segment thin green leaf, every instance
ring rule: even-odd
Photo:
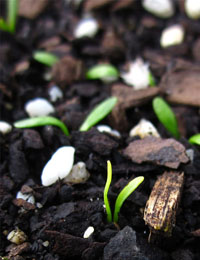
[[[109,202],[108,197],[108,193],[112,178],[112,166],[110,161],[107,161],[107,179],[106,184],[104,190],[104,202],[106,209],[107,216],[107,220],[108,222],[112,222],[112,215]]]
[[[195,144],[200,145],[200,133],[199,133],[197,134],[196,134],[192,136],[189,138],[189,142],[192,144]]]
[[[122,190],[118,196],[115,203],[114,215],[114,219],[113,219],[116,224],[118,221],[118,214],[124,202],[133,191],[143,182],[144,178],[143,176],[138,176],[140,177],[137,177],[128,183]]]
[[[30,118],[26,119],[15,122],[14,125],[17,128],[30,128],[43,126],[48,125],[53,125],[59,127],[63,132],[66,136],[69,136],[69,132],[67,128],[63,122],[56,118],[49,116],[40,116],[42,117],[38,117]]]
[[[50,67],[52,66],[59,61],[58,57],[48,52],[42,51],[36,51],[35,53],[34,51],[33,57],[36,61]]]
[[[8,3],[8,11],[7,22],[9,27],[9,31],[12,33],[16,32],[15,31],[17,17],[18,5],[18,0],[9,0]]]
[[[117,69],[113,66],[109,64],[100,64],[98,65],[97,65],[88,70],[88,72],[86,74],[86,78],[92,80],[102,79],[111,78],[117,79],[119,75],[119,73]]]
[[[3,18],[0,18],[0,28],[1,30],[9,32],[9,27],[6,22],[5,22]]]
[[[177,122],[176,117],[174,113],[165,100],[160,97],[157,97],[153,99],[153,108],[155,113],[159,120],[164,126],[175,138],[179,138],[180,134],[179,134]]]
[[[117,102],[117,98],[115,97],[111,97],[105,100],[95,107],[87,117],[83,123],[80,127],[79,131],[86,131],[88,130],[97,123],[108,115],[114,107]]]

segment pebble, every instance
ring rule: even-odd
[[[18,228],[16,229],[11,231],[7,236],[7,240],[8,240],[15,244],[19,245],[26,241],[27,240],[27,236],[26,235],[23,231]]]
[[[124,82],[129,85],[133,87],[136,90],[144,89],[148,88],[149,84],[150,84],[149,80],[150,74],[149,66],[146,62],[145,64],[141,58],[137,58],[135,61],[130,63],[129,67],[129,71],[124,73],[121,73],[121,76]]]
[[[158,17],[163,18],[168,18],[174,15],[174,6],[172,1],[170,0],[143,0],[142,4],[144,9]]]
[[[55,102],[59,99],[63,98],[63,93],[60,89],[60,88],[55,85],[53,86],[49,89],[49,94],[51,102]]]
[[[192,19],[199,19],[200,17],[200,1],[196,0],[185,0],[185,11],[188,17]]]
[[[177,24],[166,28],[167,29],[164,29],[161,35],[160,44],[162,48],[166,48],[171,46],[178,45],[182,43],[184,39],[184,29],[181,25]]]
[[[67,175],[68,176],[64,178],[63,182],[66,183],[82,183],[86,181],[88,180],[86,179],[88,179],[90,175],[86,168],[86,166],[84,162],[79,162],[73,166],[71,172]]]
[[[92,234],[94,231],[94,227],[93,226],[89,226],[84,233],[83,238],[89,238]]]
[[[64,146],[60,148],[52,155],[52,156],[45,166],[42,172],[41,179],[43,187],[44,186],[49,186],[56,182],[57,180],[65,178],[70,172],[72,168],[74,162],[74,158],[75,148],[71,146]]]
[[[9,123],[8,123],[4,121],[0,121],[0,133],[5,134],[9,133],[10,131],[11,133],[12,127]]]
[[[187,149],[186,152],[186,154],[189,158],[192,163],[194,159],[194,150],[192,149]]]
[[[35,99],[28,101],[25,105],[25,110],[29,116],[29,117],[46,116],[50,114],[55,112],[55,110],[51,103],[45,99],[43,98],[35,98]]]
[[[120,133],[116,130],[114,130],[110,127],[106,125],[99,125],[96,127],[98,131],[104,133],[104,132],[112,135],[119,138],[121,137]]]
[[[151,136],[160,137],[160,136],[157,130],[151,122],[145,119],[141,119],[137,125],[131,129],[130,133],[129,134],[130,137],[139,136],[141,138],[148,137],[146,136]]]
[[[35,204],[35,199],[33,195],[29,194],[24,194],[20,191],[19,191],[16,196],[17,199],[21,198],[22,199],[32,204]]]
[[[97,32],[99,28],[99,26],[97,22],[94,18],[90,17],[91,18],[86,17],[88,18],[83,18],[78,24],[74,32],[75,39],[76,38],[90,37],[90,38],[94,37]]]

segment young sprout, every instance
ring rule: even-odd
[[[14,33],[15,32],[16,24],[17,15],[18,5],[18,0],[7,0],[7,18],[6,22],[3,18],[0,18],[0,29],[6,31],[10,33]]]
[[[38,62],[50,67],[52,66],[59,61],[59,58],[56,56],[48,52],[44,51],[35,51],[33,55],[33,58]]]
[[[189,139],[189,143],[193,144],[200,145],[200,133],[196,134],[190,137]]]
[[[95,80],[100,79],[106,82],[111,82],[116,80],[119,76],[118,70],[113,66],[109,64],[100,64],[98,65],[97,65],[88,70],[86,74],[86,78],[90,80]]]
[[[86,131],[88,130],[97,123],[108,115],[112,110],[117,102],[117,98],[115,97],[111,97],[109,98],[108,98],[99,104],[92,110],[83,123],[80,127],[79,131]]]
[[[160,97],[155,97],[153,100],[153,109],[155,113],[159,120],[163,125],[175,138],[179,138],[180,134],[179,134],[177,122],[176,117],[174,113],[165,100]]]
[[[119,194],[116,200],[114,209],[114,213],[113,222],[116,223],[118,222],[118,215],[122,206],[124,202],[139,185],[144,181],[144,177],[142,176],[140,176],[135,178],[126,185]],[[107,220],[108,222],[112,222],[112,215],[108,199],[108,191],[111,183],[112,177],[112,169],[111,162],[109,161],[107,161],[107,179],[104,191],[104,203],[106,208],[107,216]]]
[[[40,116],[42,117],[38,117],[30,118],[26,119],[15,122],[14,125],[17,128],[30,128],[43,126],[48,125],[53,125],[59,127],[63,132],[66,136],[69,136],[69,132],[66,126],[63,122],[56,118],[49,116]]]

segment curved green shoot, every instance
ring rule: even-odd
[[[149,85],[152,87],[156,85],[155,79],[151,72],[150,71],[148,76],[149,78]]]
[[[155,113],[159,120],[163,125],[175,138],[179,138],[180,136],[178,129],[178,127],[176,117],[174,113],[170,107],[165,100],[160,97],[155,97],[153,100],[153,109]]]
[[[92,110],[83,123],[80,127],[79,131],[86,131],[88,130],[97,123],[108,115],[114,107],[117,102],[117,98],[115,97],[110,97],[99,104]]]
[[[69,136],[69,132],[66,126],[63,122],[56,118],[49,116],[40,116],[42,117],[38,117],[30,118],[26,119],[15,122],[14,125],[17,128],[30,128],[43,126],[50,125],[56,126],[60,128],[66,136]]]
[[[189,143],[194,144],[200,145],[200,133],[196,134],[190,137],[189,139]]]
[[[38,62],[50,67],[52,66],[59,61],[59,58],[56,56],[48,52],[44,51],[35,51],[33,55],[33,58]]]
[[[108,197],[108,191],[111,183],[112,177],[112,166],[110,161],[107,161],[107,179],[106,184],[104,190],[104,202],[106,210],[107,216],[107,220],[109,223],[112,222],[112,215],[109,202]]]
[[[91,80],[104,79],[109,79],[109,78],[113,79],[117,79],[119,77],[119,73],[117,69],[113,66],[109,64],[101,64],[97,65],[88,70],[86,74],[86,78]]]
[[[115,203],[114,216],[113,220],[115,224],[116,223],[118,222],[118,214],[124,202],[133,191],[143,182],[144,178],[143,176],[138,176],[140,177],[137,177],[128,183],[123,189],[118,196]]]
[[[6,21],[2,18],[0,18],[0,29],[1,29],[8,32],[13,33],[15,32],[17,16],[18,4],[18,0],[8,0],[7,3],[7,17]]]

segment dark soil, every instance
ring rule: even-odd
[[[63,0],[46,0],[47,5],[40,7],[38,12],[31,19],[22,16],[18,17],[16,34],[12,35],[1,31],[0,67],[0,103],[1,119],[12,124],[16,121],[27,117],[23,104],[35,97],[43,97],[49,99],[48,90],[55,83],[62,89],[64,97],[55,103],[56,112],[54,116],[62,120],[69,128],[71,135],[67,138],[59,128],[49,126],[32,129],[13,129],[8,135],[0,135],[1,154],[0,177],[0,256],[16,260],[31,259],[44,260],[79,259],[90,260],[111,259],[130,260],[134,259],[153,260],[200,260],[200,147],[188,143],[188,137],[200,132],[199,102],[200,98],[199,74],[200,66],[199,48],[200,22],[187,18],[182,7],[183,1],[176,1],[176,13],[171,19],[159,19],[143,10],[140,1],[85,1],[78,7]],[[160,163],[161,160],[167,162],[156,152],[150,156],[150,160],[131,161],[123,152],[133,140],[140,138],[129,138],[129,131],[142,118],[149,120],[155,125],[163,139],[171,137],[158,120],[152,109],[152,98],[157,95],[162,95],[170,104],[177,116],[181,137],[178,141],[187,149],[194,149],[194,160],[186,163],[180,161],[166,148],[161,152],[166,151],[171,160],[175,159],[177,171],[184,172],[185,180],[180,204],[171,237],[159,236],[148,242],[149,230],[143,219],[144,208],[157,177],[171,168],[170,163]],[[128,62],[140,56],[149,63],[157,84],[156,91],[145,90],[132,95],[132,88],[123,84],[121,79],[112,84],[105,84],[100,81],[88,81],[84,76],[86,70],[97,63],[104,62],[112,63],[120,70],[124,70]],[[75,147],[75,162],[84,161],[91,176],[86,183],[69,185],[60,181],[49,187],[42,186],[40,177],[43,168],[53,153],[60,147],[68,145]],[[141,175],[145,177],[145,181],[124,203],[119,216],[119,227],[107,223],[103,199],[103,194],[106,178],[106,161],[111,160],[113,167],[113,178],[109,195],[112,208],[116,198],[122,188],[133,178]],[[114,93],[120,97],[120,110],[114,112],[101,122],[119,130],[122,138],[118,138],[98,132],[95,127],[87,132],[78,132],[79,127],[92,107]],[[160,48],[159,40],[162,31],[169,24],[182,23],[186,32],[184,43],[164,50]],[[91,11],[100,24],[100,30],[94,38],[74,39],[73,32],[77,23],[87,11]],[[51,51],[63,60],[51,70],[45,66],[33,60],[32,53],[39,49]],[[17,227],[27,235],[27,241],[17,246],[7,240],[7,234]],[[21,190],[27,190],[33,194],[38,204],[34,205],[21,200],[16,200],[16,193]],[[83,235],[88,226],[94,226],[94,232],[88,239],[84,239]],[[52,71],[53,79],[49,81],[45,79],[45,74]],[[1,16],[5,11],[5,1],[1,1]],[[191,91],[187,92],[184,83]],[[121,93],[121,86],[125,88]],[[170,90],[166,89],[169,84]]]

